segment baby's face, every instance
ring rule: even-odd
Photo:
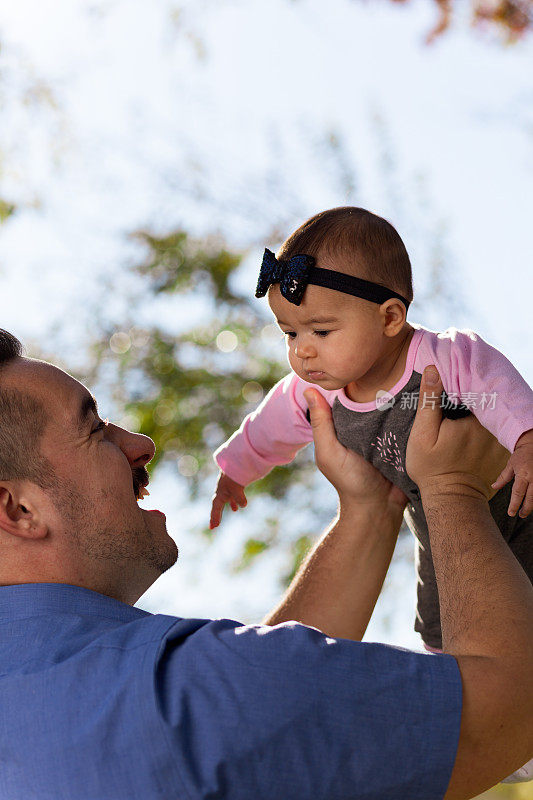
[[[301,306],[294,305],[282,297],[278,284],[270,288],[268,296],[269,304],[286,339],[289,363],[294,372],[304,380],[330,390],[342,388],[364,376],[380,356],[384,344],[383,326],[378,305],[337,291],[313,285],[308,285]]]

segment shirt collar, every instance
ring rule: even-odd
[[[54,613],[67,613],[83,615],[94,615],[111,618],[126,622],[151,614],[145,611],[89,589],[69,584],[51,583],[28,583],[14,585],[0,586],[0,620],[4,617],[11,619],[32,617]]]

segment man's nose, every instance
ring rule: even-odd
[[[114,425],[113,436],[114,440],[126,455],[132,467],[142,467],[149,463],[155,454],[155,445],[152,439],[145,435],[129,431]]]

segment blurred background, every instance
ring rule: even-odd
[[[313,466],[311,447],[250,489],[248,509],[226,514],[221,527],[211,534],[207,527],[216,471],[211,454],[287,370],[283,339],[272,323],[266,303],[253,297],[263,247],[275,248],[312,213],[338,205],[360,205],[390,219],[405,241],[413,265],[415,296],[409,318],[437,331],[453,326],[472,328],[505,354],[532,384],[531,344],[533,132],[533,2],[398,0],[184,0],[20,0],[0,3],[0,325],[23,340],[30,356],[50,359],[83,381],[97,396],[102,416],[152,436],[159,448],[151,470],[151,507],[162,508],[181,552],[179,560],[138,602],[144,609],[183,616],[227,617],[256,622],[275,604],[311,543],[335,513],[335,495]],[[413,628],[415,585],[412,538],[404,531],[367,638],[421,649]],[[533,798],[532,784],[498,788],[487,797]]]

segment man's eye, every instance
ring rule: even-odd
[[[95,433],[99,431],[104,429],[109,423],[109,421],[107,418],[104,420],[99,422],[98,426],[92,430],[92,433]]]

